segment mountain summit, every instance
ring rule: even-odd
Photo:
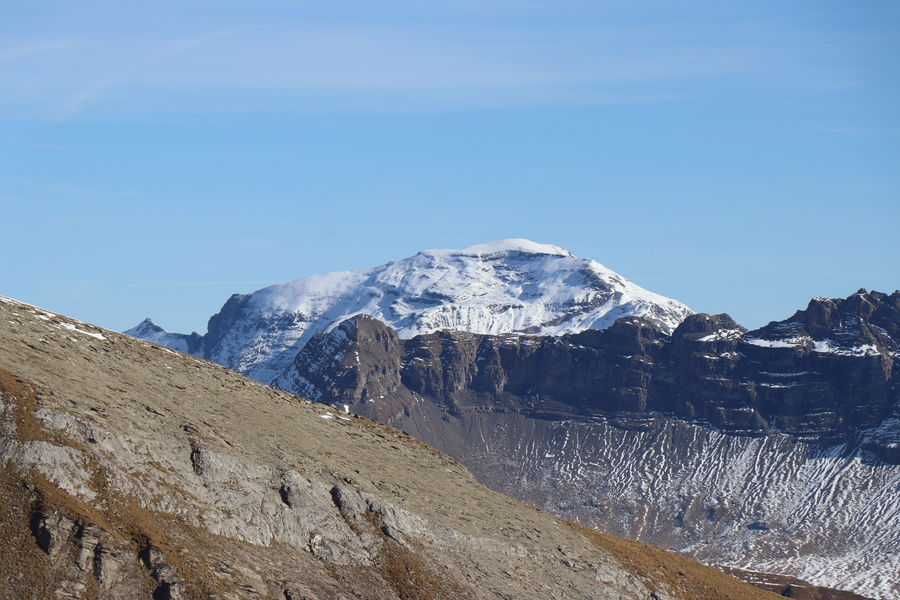
[[[167,345],[172,345],[240,371],[260,381],[271,382],[284,371],[309,339],[319,331],[329,331],[346,319],[362,314],[374,317],[395,329],[402,339],[446,329],[482,334],[520,333],[558,335],[592,329],[604,329],[623,316],[643,316],[668,334],[692,311],[683,304],[644,289],[592,259],[579,258],[563,248],[522,239],[507,239],[456,250],[426,250],[407,258],[365,269],[316,275],[264,288],[250,294],[233,295],[210,321],[201,345],[183,335],[141,325],[125,333]]]

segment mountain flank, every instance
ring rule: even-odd
[[[615,533],[683,552],[706,562],[788,575],[877,597],[896,598],[900,568],[900,378],[900,294],[860,291],[844,299],[816,298],[790,318],[750,332],[725,315],[690,314],[670,336],[642,317],[621,318],[609,328],[561,336],[489,335],[447,330],[403,340],[393,329],[368,316],[357,316],[310,339],[276,386],[398,427],[457,458],[489,486],[553,512]]]
[[[0,524],[4,541],[0,564],[3,589],[14,598],[301,599],[350,598],[611,598],[758,599],[778,597],[685,558],[598,534],[482,487],[462,465],[398,430],[287,394],[214,364],[7,299],[0,303],[0,456],[5,466],[0,479]]]

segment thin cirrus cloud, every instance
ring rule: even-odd
[[[0,88],[10,87],[7,105],[17,97],[22,106],[41,104],[41,98],[56,98],[54,106],[43,106],[58,118],[69,119],[99,104],[111,110],[141,110],[179,106],[185,102],[226,102],[238,108],[257,108],[267,103],[310,104],[369,106],[400,104],[450,107],[623,102],[682,98],[686,94],[676,84],[756,71],[773,62],[772,57],[753,47],[682,44],[672,40],[651,44],[632,44],[619,30],[614,37],[599,32],[583,43],[573,44],[561,34],[540,40],[522,39],[521,35],[500,36],[477,33],[442,32],[432,35],[372,28],[267,30],[253,29],[216,31],[174,41],[103,39],[73,46],[58,42],[16,46],[0,53],[18,68],[16,81],[0,76]],[[638,30],[633,37],[643,42],[647,34]]]
[[[809,128],[814,131],[831,134],[868,137],[877,138],[893,138],[900,137],[900,131],[893,129],[878,129],[861,127],[845,126],[814,126]]]
[[[71,49],[79,44],[73,41],[64,41],[59,41],[23,43],[0,49],[0,62],[3,62],[43,56],[61,51]]]
[[[140,81],[143,74],[157,68],[168,60],[212,41],[231,35],[234,32],[225,30],[201,35],[191,38],[166,43],[151,53],[128,64],[119,70],[94,80],[71,96],[66,100],[58,112],[58,116],[64,119],[69,118],[82,111],[116,88],[127,84],[129,80]]]
[[[167,282],[158,282],[136,283],[130,284],[129,287],[136,288],[160,288],[183,287],[229,286],[236,286],[257,285],[264,286],[271,285],[278,282],[270,281],[169,281]]]

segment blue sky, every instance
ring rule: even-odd
[[[456,248],[501,238],[524,237],[561,246],[605,264],[651,290],[679,299],[700,312],[727,312],[750,328],[787,316],[814,296],[846,296],[861,287],[893,292],[900,284],[900,4],[894,1],[606,2],[601,0],[404,2],[301,1],[145,2],[0,2],[0,204],[4,225],[0,248],[5,258],[0,293],[115,329],[125,329],[148,315],[171,331],[199,330],[230,294],[315,273],[376,265],[429,248]]]

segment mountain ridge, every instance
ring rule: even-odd
[[[866,431],[888,417],[895,401],[892,363],[900,354],[896,323],[900,321],[900,291],[893,294],[860,291],[846,299],[812,299],[808,308],[781,322],[774,322],[750,332],[725,315],[692,314],[669,336],[641,317],[623,318],[604,331],[591,330],[563,336],[490,335],[443,331],[404,340],[387,325],[367,315],[356,315],[328,332],[319,332],[296,358],[299,373],[332,372],[345,356],[336,349],[364,328],[388,353],[402,353],[403,376],[396,367],[393,372],[406,385],[416,385],[415,361],[432,360],[441,353],[426,348],[443,340],[474,340],[470,358],[478,364],[476,375],[458,377],[444,395],[450,395],[502,365],[489,362],[481,366],[482,354],[499,351],[508,353],[514,345],[539,349],[522,375],[505,375],[493,388],[544,395],[542,376],[557,378],[576,385],[565,388],[573,406],[591,411],[659,411],[734,432],[762,434],[771,429],[811,439],[827,441],[851,440],[834,428],[847,427],[850,438],[866,438]],[[600,377],[614,377],[608,365],[581,358],[563,374],[553,375],[553,365],[541,356],[560,344],[585,357],[596,351],[606,352],[624,371],[635,370],[637,379],[614,392],[604,387],[592,387]],[[830,407],[831,421],[820,411],[819,423],[803,423],[790,419],[814,408],[796,409],[797,401],[783,401],[800,393],[824,394],[833,383],[832,400],[821,405]],[[851,375],[821,373],[809,364],[822,365],[822,371],[883,364],[881,375],[866,371],[861,379],[853,380]],[[814,322],[823,311],[830,312],[831,327],[818,323],[814,338],[800,325],[808,316]],[[333,387],[327,394],[332,397],[351,397],[358,392],[351,386],[325,382]],[[316,400],[323,392],[307,381],[301,390]],[[291,391],[291,372],[275,380],[275,384]],[[793,359],[795,371],[768,371],[774,360],[782,369]],[[422,383],[414,390],[420,393],[436,393],[435,385]],[[333,361],[329,370],[315,364],[311,355]],[[855,323],[851,314],[862,303],[868,307]],[[892,445],[878,449],[887,461],[892,454]],[[841,405],[856,396],[860,405]],[[692,372],[692,361],[707,363]],[[709,382],[706,390],[696,389],[703,379]],[[586,376],[577,371],[589,371],[585,385],[577,383]],[[732,383],[717,389],[715,381]],[[599,404],[595,402],[601,397],[613,398]],[[386,374],[383,366],[377,377]]]

